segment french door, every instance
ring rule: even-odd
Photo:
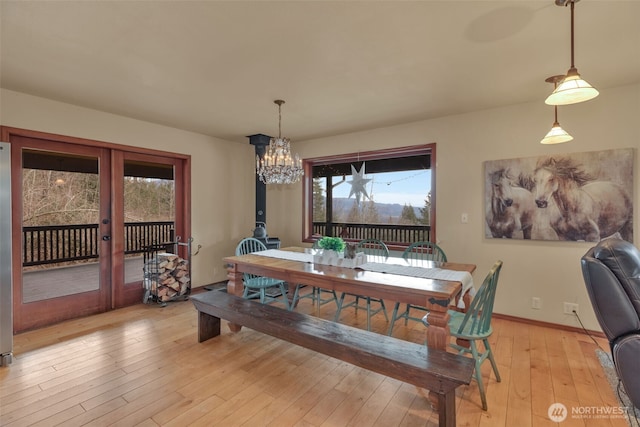
[[[131,212],[131,194],[126,195],[132,181],[140,181],[152,187],[163,186],[168,188],[169,195],[156,202],[166,204],[158,209],[162,213],[145,224],[163,222],[171,225],[171,236],[188,236],[190,225],[187,213],[189,157],[149,150],[145,153],[129,151],[123,146],[2,127],[2,138],[11,142],[12,206],[12,240],[14,332],[29,330],[64,320],[88,315],[142,302],[142,253],[134,251],[130,230],[143,221]],[[138,245],[150,244],[147,239]]]
[[[111,223],[110,204],[111,158],[107,149],[19,137],[12,140],[12,204],[14,208],[13,222],[14,302],[14,331],[35,328],[70,318],[106,311],[111,304],[110,282],[111,260]]]

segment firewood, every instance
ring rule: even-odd
[[[176,282],[176,279],[173,277],[169,277],[167,278],[161,282],[163,286],[164,285],[169,285]]]

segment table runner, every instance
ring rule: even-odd
[[[475,290],[472,276],[469,272],[444,269],[440,268],[428,268],[412,266],[405,266],[396,264],[376,263],[366,263],[356,267],[362,270],[424,278],[449,281],[457,281],[462,283],[462,292],[459,299],[458,307],[464,309],[464,302],[462,297],[468,292],[472,298],[475,294]]]

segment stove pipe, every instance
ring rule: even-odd
[[[256,172],[255,179],[256,190],[255,192],[256,196],[255,207],[255,222],[266,224],[266,184],[263,184]],[[271,137],[263,134],[257,134],[248,136],[251,145],[254,145],[255,149],[255,154],[261,158],[263,157],[269,144]]]

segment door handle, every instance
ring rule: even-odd
[[[103,237],[102,235],[102,240],[104,241],[108,241],[110,240],[110,236],[108,235],[104,235]]]

